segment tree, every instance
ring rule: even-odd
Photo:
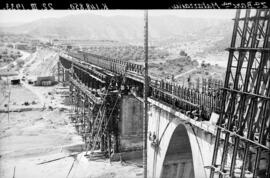
[[[191,62],[191,58],[192,57],[188,56],[186,57],[188,62]]]
[[[187,53],[183,50],[180,51],[180,56],[187,56]]]
[[[197,60],[193,60],[192,63],[193,66],[198,66],[199,64]]]
[[[201,64],[202,69],[203,68],[206,67],[204,59]]]
[[[25,61],[21,59],[18,59],[17,62],[18,66],[21,67],[24,65]]]

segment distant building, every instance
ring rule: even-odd
[[[55,82],[55,77],[53,76],[43,76],[41,77],[37,77],[37,81],[36,79],[35,84],[37,86],[51,86],[51,85],[55,84],[56,80]]]
[[[19,85],[20,83],[20,78],[16,77],[12,77],[10,81],[12,85]]]
[[[41,86],[50,86],[54,83],[51,81],[42,81],[41,84]]]

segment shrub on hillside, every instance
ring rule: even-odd
[[[180,56],[187,56],[187,53],[183,50],[180,51]]]
[[[24,65],[25,61],[21,59],[18,59],[17,61],[17,65],[20,67],[22,67]]]

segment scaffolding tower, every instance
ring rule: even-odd
[[[222,97],[223,101],[221,112],[217,126],[216,138],[210,175],[211,178],[216,177],[237,177],[270,178],[270,165],[269,161],[270,153],[270,127],[270,61],[269,57],[270,49],[270,26],[269,22],[270,18],[270,9],[242,10],[238,9],[236,13],[230,49],[228,47],[229,56]]]

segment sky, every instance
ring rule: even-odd
[[[97,11],[91,10],[0,10],[0,23],[25,23],[33,21],[44,18],[59,18],[74,14],[90,13],[98,15],[109,16],[121,15],[130,16],[143,17],[144,11],[142,10],[95,10]],[[169,15],[173,15],[181,17],[185,17],[206,18],[221,18],[230,19],[234,18],[235,14],[235,10],[231,9],[225,10],[226,9],[222,10],[148,10],[149,17],[154,16]]]

